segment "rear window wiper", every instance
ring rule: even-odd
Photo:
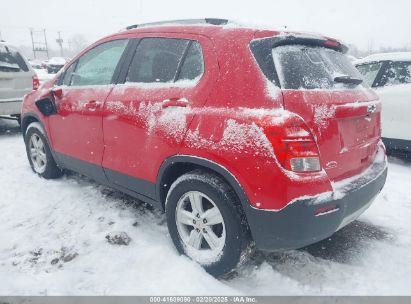
[[[363,81],[362,79],[356,78],[352,78],[354,77],[343,75],[345,76],[338,76],[334,78],[334,82],[339,83],[351,84],[358,85],[362,83]]]

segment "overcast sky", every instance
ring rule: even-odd
[[[151,21],[190,18],[215,17],[226,18],[249,23],[259,23],[281,29],[285,26],[289,29],[317,32],[343,40],[344,42],[357,45],[361,49],[366,50],[372,45],[374,49],[380,46],[394,47],[411,46],[411,0],[311,0],[307,1],[287,0],[270,1],[266,0],[161,0],[17,0],[0,0],[0,32],[3,39],[19,46],[31,44],[29,28],[46,29],[49,42],[52,48],[57,48],[55,41],[58,31],[62,31],[62,35],[66,42],[75,33],[82,33],[90,43],[103,36],[117,31],[127,25]]]

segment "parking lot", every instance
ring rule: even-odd
[[[0,182],[1,186],[0,213],[0,294],[26,294],[49,295],[65,294],[78,295],[105,294],[191,294],[220,294],[284,295],[288,294],[363,295],[409,294],[411,243],[411,190],[410,186],[411,164],[390,158],[387,184],[373,205],[359,219],[338,232],[331,238],[303,249],[279,253],[256,252],[249,263],[243,266],[230,279],[218,280],[209,275],[195,263],[177,253],[168,235],[164,215],[148,208],[139,202],[76,174],[69,174],[58,180],[50,181],[39,178],[31,171],[26,157],[24,145],[18,126],[15,122],[0,120],[0,146],[2,150],[0,161]],[[125,232],[132,240],[128,246],[117,246],[106,241],[107,234]]]

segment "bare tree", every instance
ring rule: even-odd
[[[80,51],[85,48],[88,44],[88,42],[84,35],[82,34],[73,34],[68,41],[70,51],[76,53]]]

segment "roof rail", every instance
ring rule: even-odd
[[[134,29],[135,28],[149,26],[153,26],[167,24],[203,24],[220,25],[224,25],[228,23],[227,19],[210,18],[206,18],[204,19],[191,19],[175,20],[163,21],[147,23],[130,25],[126,27],[126,30]]]

